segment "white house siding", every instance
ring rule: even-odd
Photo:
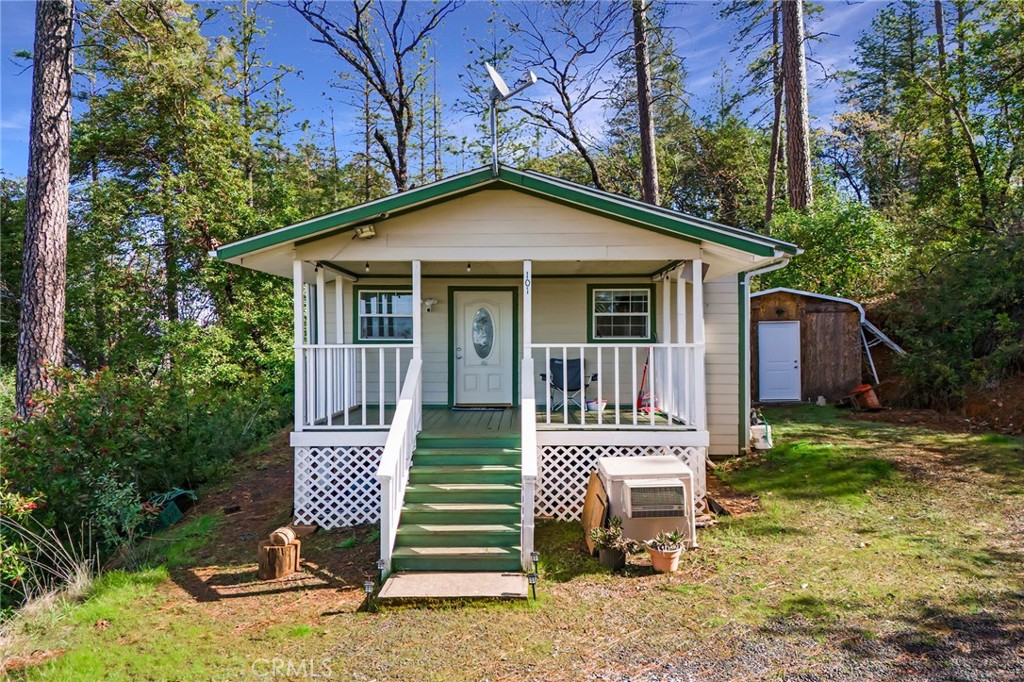
[[[377,237],[369,240],[352,239],[347,233],[304,244],[295,248],[295,257],[305,261],[322,260],[355,264],[370,262],[407,262],[415,258],[425,262],[450,262],[517,261],[534,258],[571,262],[613,261],[617,263],[642,260],[666,262],[671,259],[688,259],[700,256],[697,244],[592,214],[518,191],[502,190],[485,190],[375,222]]]
[[[705,282],[704,295],[706,346],[706,370],[708,427],[710,434],[709,455],[736,455],[739,451],[739,411],[739,322],[738,283],[734,275],[714,281]]]
[[[739,411],[738,294],[735,276],[705,283],[706,370],[708,423],[711,440],[710,455],[733,455],[739,451]],[[590,279],[540,278],[534,282],[534,343],[587,343],[587,284],[591,283],[617,286],[648,283],[635,278],[623,279],[602,278]],[[436,298],[438,302],[429,313],[423,313],[424,347],[424,404],[443,405],[448,404],[448,287],[516,287],[517,293],[521,344],[522,294],[519,279],[430,278],[422,280],[423,298]],[[327,342],[335,342],[334,282],[328,282],[326,288]],[[623,352],[620,379],[622,386],[617,400],[624,405],[635,399]],[[352,342],[352,283],[346,283],[347,297],[344,308],[345,342]],[[609,351],[600,370],[587,366],[589,371],[601,371],[606,393],[613,376],[612,356]],[[359,281],[360,286],[383,286],[407,285],[409,280],[393,279]],[[386,367],[386,401],[394,402],[393,368]],[[654,289],[659,332],[663,317],[661,283]],[[674,282],[670,313],[673,323],[673,340],[677,340],[675,287]],[[375,356],[370,354],[367,375],[375,382],[378,370]],[[537,376],[534,381],[539,403],[544,403],[545,386]],[[537,374],[543,371],[543,354],[535,355]],[[692,293],[687,286],[687,314],[692,314],[690,304]],[[410,356],[408,351],[403,357],[402,374]],[[687,339],[692,341],[692,328],[687,324]],[[637,352],[641,364],[645,354]],[[376,402],[376,394],[369,399]]]

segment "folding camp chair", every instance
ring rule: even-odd
[[[551,388],[560,393],[560,403],[552,406],[552,410],[560,410],[567,401],[570,405],[575,404],[581,411],[585,411],[585,392],[591,383],[597,380],[597,372],[587,375],[581,358],[569,359],[565,362],[561,359],[551,358],[550,363],[549,374],[540,374],[541,380],[549,384]]]

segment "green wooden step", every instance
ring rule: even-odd
[[[447,523],[425,524],[403,524],[398,529],[395,547],[514,547],[519,543],[521,535],[521,524],[467,524]]]
[[[443,483],[519,483],[521,479],[520,468],[514,466],[485,464],[481,465],[457,466],[444,466],[422,465],[415,463],[410,470],[410,483],[416,484]]]
[[[520,486],[500,483],[418,483],[407,486],[404,500],[409,503],[502,503],[513,504],[519,502],[521,494]]]
[[[473,448],[519,448],[521,444],[521,437],[512,435],[492,437],[488,436],[466,436],[462,437],[447,435],[432,436],[426,433],[420,433],[417,438],[417,448],[456,448],[460,449]]]
[[[521,569],[520,547],[511,547],[454,547],[399,547],[395,549],[392,558],[393,570],[422,571],[517,571]]]
[[[410,524],[517,524],[521,522],[521,506],[518,499],[513,503],[504,504],[435,502],[429,503],[411,503],[407,497],[401,512],[400,521],[401,525]]]
[[[456,465],[460,466],[492,464],[520,465],[522,456],[520,450],[509,448],[448,448],[418,447],[414,454],[414,466],[424,465],[435,466],[447,466]]]

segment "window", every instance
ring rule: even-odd
[[[362,290],[358,292],[356,318],[359,341],[368,342],[412,340],[413,332],[413,304],[411,290]]]
[[[593,341],[616,341],[652,341],[654,324],[652,307],[653,287],[647,286],[626,286],[614,288],[601,288],[591,285],[590,290],[590,335]]]

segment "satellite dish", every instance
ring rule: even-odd
[[[514,90],[510,89],[504,80],[490,64],[485,62],[487,73],[493,84],[493,88],[490,98],[490,120],[492,155],[492,172],[495,177],[499,175],[497,121],[497,103],[508,99],[536,83],[538,79],[534,73],[528,70],[526,77]]]
[[[485,62],[485,67],[492,82],[495,90],[500,99],[504,99],[508,97],[511,91],[503,79],[489,63]]]

